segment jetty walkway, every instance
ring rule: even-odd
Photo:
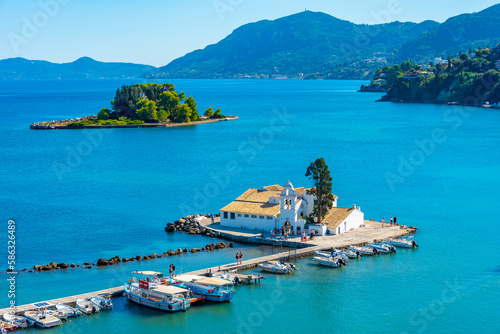
[[[240,265],[233,263],[198,270],[182,274],[199,275],[203,275],[209,273],[214,273],[219,271],[242,270],[253,268],[264,262],[276,260],[283,260],[301,258],[313,255],[314,251],[330,250],[336,248],[347,248],[353,245],[362,245],[375,240],[379,241],[391,238],[397,238],[417,232],[415,228],[387,224],[382,228],[380,222],[369,221],[365,221],[365,227],[346,232],[339,235],[327,236],[318,236],[304,243],[300,241],[300,236],[291,237],[287,241],[260,237],[262,233],[257,231],[221,227],[218,222],[212,223],[210,219],[204,219],[199,222],[208,228],[221,233],[221,237],[230,240],[238,242],[273,245],[281,245],[289,249],[284,252],[260,257],[243,261]],[[123,296],[123,286],[113,288],[45,301],[51,304],[63,303],[74,307],[77,298],[82,298],[104,294],[111,296]],[[26,310],[37,309],[33,304],[27,304],[16,307],[16,314],[22,315]],[[10,308],[0,309],[0,314],[8,313]]]

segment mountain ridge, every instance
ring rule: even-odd
[[[425,61],[432,57],[446,57],[458,54],[459,52],[470,49],[475,49],[489,45],[493,46],[497,44],[500,37],[500,28],[494,18],[500,17],[500,4],[496,4],[478,12],[461,14],[450,18],[436,27],[426,32],[419,37],[409,41],[402,45],[398,58],[399,62],[412,59],[416,61]]]
[[[302,74],[315,73],[327,78],[332,71],[351,73],[352,66],[357,67],[356,74],[366,78],[370,71],[380,67],[369,63],[375,58],[374,53],[385,53],[384,62],[391,63],[406,60],[423,62],[436,57],[446,57],[464,49],[493,44],[496,36],[500,36],[500,26],[496,27],[494,18],[500,16],[500,3],[476,13],[462,14],[450,18],[442,23],[428,20],[418,23],[397,21],[375,25],[357,24],[320,12],[305,11],[273,20],[263,20],[242,25],[217,43],[209,45],[202,49],[196,50],[174,60],[150,74],[143,76],[149,78],[226,78],[250,75],[257,77],[274,77],[284,75],[296,77]]]
[[[21,57],[11,58],[0,60],[0,80],[24,80],[37,79],[41,80],[48,79],[78,79],[125,78],[135,78],[156,69],[154,66],[120,62],[101,62],[85,56],[79,58],[72,62],[64,63],[54,63],[43,60],[31,60]]]
[[[274,20],[264,20],[243,25],[217,43],[209,45],[203,49],[196,50],[174,60],[167,65],[158,69],[156,74],[148,77],[215,77],[219,74],[226,75],[239,72],[261,72],[267,74],[285,74],[323,70],[329,66],[345,61],[346,56],[355,61],[376,52],[392,49],[413,36],[417,36],[438,24],[429,20],[419,24],[411,22],[394,22],[376,25],[378,31],[376,35],[370,35],[373,26],[355,24],[321,12],[306,11]],[[356,46],[356,39],[362,42],[368,37],[367,44],[361,48]]]

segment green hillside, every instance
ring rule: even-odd
[[[474,50],[480,47],[493,46],[497,44],[500,37],[500,26],[496,20],[500,17],[500,3],[477,13],[459,15],[451,18],[438,26],[403,44],[398,54],[398,61],[411,60],[419,63],[426,62],[430,59],[437,57],[445,58],[449,56],[457,55],[460,51],[465,52],[469,50]]]
[[[155,74],[145,76],[160,78],[206,78],[231,77],[240,74],[288,75],[325,71],[336,65],[347,62],[353,62],[367,58],[372,58],[373,53],[390,51],[401,46],[405,42],[420,35],[439,24],[430,20],[419,24],[408,22],[395,22],[377,25],[359,25],[333,17],[324,13],[306,11],[272,21],[266,20],[244,25],[216,44],[207,46],[204,50],[197,50],[173,61],[166,66],[159,68]]]

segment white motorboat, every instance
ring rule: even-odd
[[[350,261],[349,257],[345,254],[344,255],[344,251],[338,250],[333,250],[332,252],[314,251],[314,254],[319,256],[326,257],[340,257],[345,261],[349,262]]]
[[[167,285],[167,281],[163,277],[162,273],[151,271],[139,271],[135,272],[132,272],[132,278],[125,286],[124,290],[127,297],[132,302],[149,307],[165,311],[171,312],[183,310],[184,311],[191,306],[191,298],[192,298],[190,290],[170,285]]]
[[[267,261],[269,262],[258,264],[258,266],[264,271],[279,274],[286,274],[294,272],[294,271],[298,269],[291,263],[288,263],[280,261]]]
[[[350,249],[362,255],[367,255],[369,256],[373,255],[378,254],[378,251],[375,249],[370,247],[358,246],[351,246]]]
[[[87,298],[77,298],[76,303],[76,307],[84,313],[87,314],[95,313],[100,311],[100,308],[95,305]]]
[[[95,305],[100,309],[103,310],[108,310],[112,308],[114,306],[113,305],[110,299],[102,297],[103,296],[94,296],[89,298],[90,302],[91,302]]]
[[[351,258],[355,258],[362,257],[362,255],[358,252],[351,249],[346,249],[348,250],[344,250],[343,253],[344,254],[348,257]]]
[[[16,326],[20,328],[26,328],[30,326],[30,325],[27,318],[13,314],[9,313],[5,313],[4,315],[3,313],[3,320],[8,323]]]
[[[396,247],[411,248],[418,247],[417,243],[413,240],[401,239],[391,239],[390,238],[389,243]]]
[[[82,312],[76,308],[71,307],[65,304],[59,303],[55,305],[56,309],[64,312],[70,317],[74,317],[78,316],[82,314]]]
[[[64,311],[53,309],[46,309],[45,312],[50,315],[60,319],[63,320],[67,320],[68,316]]]
[[[373,243],[369,245],[369,246],[376,250],[379,253],[386,253],[384,254],[391,253],[396,253],[396,248],[392,245],[387,244],[383,243]]]
[[[43,310],[36,310],[32,311],[27,311],[23,314],[27,319],[35,325],[44,328],[48,328],[57,326],[62,324],[62,321],[58,318],[49,314],[48,314]]]
[[[343,266],[347,265],[346,264],[342,258],[338,257],[331,257],[317,256],[319,257],[314,257],[313,260],[314,261],[321,265],[326,266],[337,268]]]

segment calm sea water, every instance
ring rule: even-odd
[[[301,268],[295,276],[269,277],[261,285],[240,287],[232,304],[200,306],[178,314],[165,314],[131,305],[123,298],[116,299],[117,307],[111,312],[75,320],[51,332],[105,331],[110,332],[135,331],[191,333],[195,331],[238,333],[298,332],[404,332],[415,333],[470,332],[500,332],[500,257],[498,250],[500,186],[499,111],[428,105],[408,105],[373,102],[381,95],[355,93],[361,81],[282,81],[172,80],[177,89],[195,97],[201,110],[213,105],[227,114],[241,116],[237,121],[171,129],[116,129],[80,131],[29,131],[32,122],[93,114],[110,103],[118,86],[139,82],[128,80],[91,80],[87,81],[52,81],[0,82],[0,135],[2,164],[0,201],[4,233],[0,233],[0,255],[7,269],[7,220],[16,220],[17,268],[24,268],[53,261],[82,263],[103,257],[144,255],[183,247],[200,247],[213,240],[184,234],[167,235],[162,231],[166,223],[188,213],[215,212],[248,188],[292,181],[295,186],[310,186],[304,174],[310,161],[323,156],[331,169],[334,190],[343,206],[360,205],[367,218],[382,219],[396,214],[400,223],[417,226],[419,249],[402,251],[395,255],[361,260],[339,271],[312,266],[309,260],[297,261]],[[240,245],[209,254],[196,254],[100,269],[20,274],[17,279],[17,300],[19,304],[121,285],[136,268],[164,269],[173,261],[185,271],[231,262],[235,251],[242,250],[248,258],[270,253],[272,249]],[[8,306],[6,274],[2,273],[0,307]]]

